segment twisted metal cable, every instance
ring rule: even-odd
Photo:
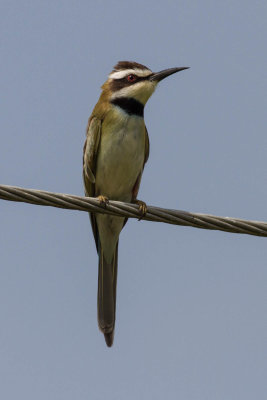
[[[103,206],[97,198],[76,196],[67,194],[54,193],[40,190],[28,189],[5,185],[0,185],[0,199],[11,201],[23,202],[38,205],[83,211],[100,213],[140,219],[140,213],[137,205],[133,204],[110,200],[108,204]],[[220,217],[206,214],[196,213],[192,213],[185,211],[165,209],[152,206],[148,206],[146,215],[142,219],[150,221],[161,222],[177,225],[188,226],[196,228],[215,230],[219,230],[234,233],[239,233],[267,237],[267,222],[251,221],[227,217]]]

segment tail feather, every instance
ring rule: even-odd
[[[106,262],[101,245],[99,247],[99,263],[98,286],[98,322],[99,328],[104,334],[107,346],[110,347],[112,346],[114,337],[115,319],[116,315],[116,294],[117,278],[118,256],[118,242],[115,248],[114,254],[110,263]]]

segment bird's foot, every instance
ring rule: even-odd
[[[97,196],[97,198],[102,206],[106,207],[107,204],[109,204],[109,198],[105,196],[101,195]]]
[[[139,219],[138,219],[139,221],[146,215],[147,211],[147,207],[146,203],[140,200],[136,200],[138,199],[134,200],[134,203],[138,205],[139,207],[139,211],[141,215]]]

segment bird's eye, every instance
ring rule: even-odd
[[[136,80],[136,76],[132,74],[131,74],[127,76],[127,81],[130,82],[134,82]]]

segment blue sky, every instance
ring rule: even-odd
[[[266,167],[267,138],[266,133],[266,25],[267,9],[265,1],[158,1],[98,1],[2,1],[0,5],[0,63],[1,110],[0,183],[38,189],[82,195],[81,160],[87,120],[100,94],[100,87],[117,60],[132,60],[145,64],[154,71],[184,65],[191,68],[163,81],[146,106],[145,119],[151,142],[150,158],[144,172],[139,197],[151,205],[219,215],[266,221],[267,176]],[[266,391],[266,313],[267,245],[266,238],[195,229],[142,221],[129,221],[120,237],[116,335],[113,348],[108,349],[98,329],[96,318],[97,257],[88,217],[85,213],[0,201],[0,236],[1,266],[0,293],[0,396],[4,399],[104,399],[156,399],[227,400],[263,398]]]

